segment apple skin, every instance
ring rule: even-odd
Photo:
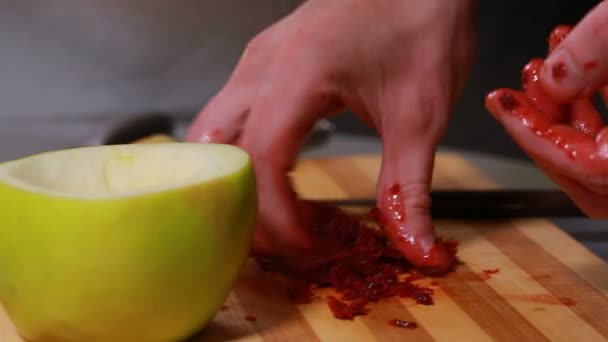
[[[42,342],[76,341],[149,342],[179,341],[195,333],[210,321],[228,296],[248,255],[253,239],[257,202],[253,170],[250,162],[238,172],[193,186],[123,198],[80,199],[60,197],[31,192],[0,182],[0,300],[20,335],[29,341]]]

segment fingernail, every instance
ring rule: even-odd
[[[211,143],[212,139],[210,135],[206,133],[200,136],[198,140],[201,143]]]
[[[201,143],[212,143],[220,140],[220,136],[222,132],[218,129],[217,128],[209,131],[207,131],[200,136],[198,140]]]
[[[419,242],[420,246],[425,254],[427,254],[431,251],[435,244],[435,240],[434,236],[430,235],[431,236],[424,236],[420,237]]]
[[[423,254],[428,254],[435,245],[435,240],[433,235],[424,235],[420,233],[416,234],[412,233],[412,226],[406,225],[400,228],[403,231],[407,231],[407,233],[403,232],[404,233],[399,234],[399,239],[404,242],[405,242],[410,246],[415,246],[419,247]]]

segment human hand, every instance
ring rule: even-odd
[[[500,89],[488,94],[486,101],[487,109],[504,125],[505,129],[550,178],[558,184],[587,215],[594,218],[608,218],[608,130],[593,103],[593,95],[599,91],[603,96],[605,102],[608,98],[608,17],[608,3],[603,2],[588,14],[575,28],[560,26],[553,31],[549,40],[549,54],[546,60],[534,59],[524,68],[522,74],[523,92],[510,89]]]
[[[448,261],[444,250],[436,247],[429,209],[431,205],[429,193],[435,148],[446,126],[453,101],[464,83],[472,61],[473,43],[473,1],[357,0],[310,0],[293,13],[255,37],[247,47],[235,71],[221,92],[201,111],[188,134],[189,141],[237,144],[249,152],[253,160],[259,188],[259,219],[254,248],[258,252],[278,253],[310,250],[315,244],[307,229],[314,216],[314,209],[298,200],[290,185],[287,174],[297,157],[301,143],[317,120],[349,108],[368,124],[376,128],[384,143],[383,160],[377,198],[390,240],[410,261],[419,266],[445,268]]]

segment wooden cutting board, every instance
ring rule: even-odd
[[[459,256],[466,263],[435,286],[435,306],[421,306],[404,299],[391,300],[371,306],[372,311],[366,316],[347,321],[335,320],[321,298],[310,305],[293,305],[286,296],[280,276],[259,272],[252,262],[247,264],[226,305],[204,331],[194,338],[192,342],[233,340],[246,341],[484,341],[490,340],[517,341],[608,341],[608,264],[545,219],[486,222],[436,221],[438,234],[458,239],[460,243]],[[373,197],[380,164],[379,156],[358,156],[340,159],[301,160],[294,173],[295,187],[302,196],[311,199],[331,199]],[[493,182],[456,154],[438,154],[433,185],[436,189],[487,189],[497,187]],[[0,342],[21,342],[0,306]],[[415,321],[420,326],[414,330],[390,327],[387,322],[392,319]],[[482,271],[500,268],[499,273],[488,276]],[[254,315],[257,321],[246,321],[245,315]],[[430,281],[422,280],[421,284],[430,285]]]

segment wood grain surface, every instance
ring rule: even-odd
[[[318,292],[319,299],[309,305],[293,305],[284,292],[284,278],[259,271],[253,263],[248,263],[225,306],[205,329],[190,342],[235,340],[242,341],[441,341],[608,341],[608,264],[545,219],[529,220],[505,220],[489,222],[436,221],[438,235],[457,239],[460,243],[459,256],[465,262],[455,272],[440,280],[440,285],[431,286],[428,279],[419,282],[435,289],[435,306],[417,305],[408,299],[394,299],[372,305],[370,314],[350,321],[334,319],[322,299],[329,291]],[[380,157],[373,155],[334,159],[301,160],[293,174],[294,185],[301,196],[311,199],[337,199],[374,196],[376,179],[380,166]],[[433,183],[433,189],[487,189],[496,187],[495,183],[456,154],[438,154]],[[8,318],[0,308],[0,342],[21,342]],[[391,318],[418,322],[418,329],[400,329],[386,324]],[[499,273],[489,276],[482,271],[500,268]],[[246,315],[255,315],[256,321],[245,320]]]

